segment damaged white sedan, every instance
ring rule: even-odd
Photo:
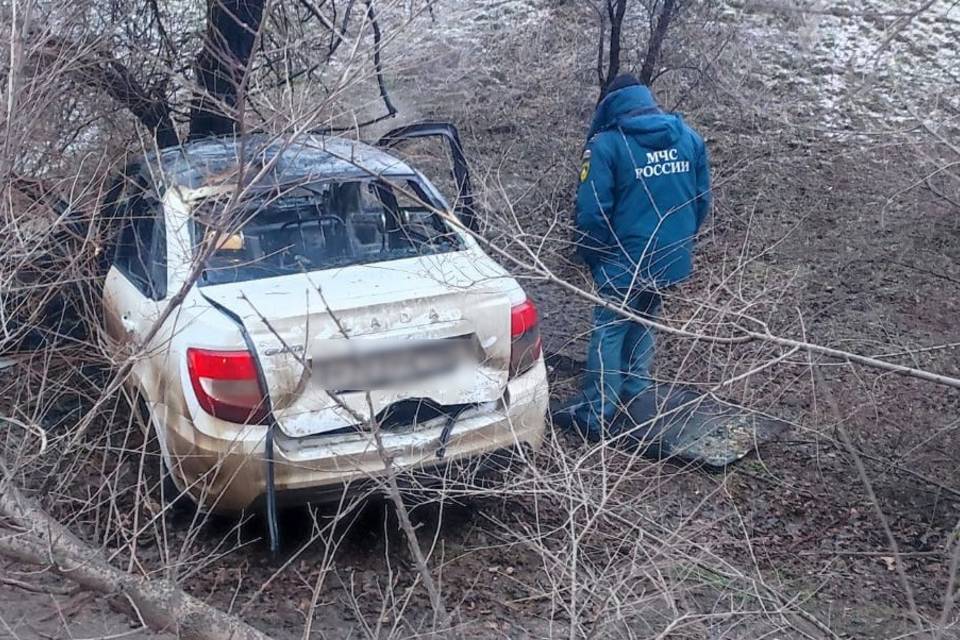
[[[536,309],[517,282],[486,254],[467,230],[473,226],[469,180],[455,129],[448,125],[415,125],[389,134],[380,144],[394,148],[440,135],[453,159],[457,201],[453,208],[422,174],[387,150],[327,135],[308,135],[292,140],[261,135],[200,141],[146,156],[128,166],[109,194],[108,213],[125,222],[105,282],[103,301],[107,331],[116,340],[135,344],[140,353],[128,381],[158,438],[164,463],[177,489],[211,512],[236,512],[290,502],[336,500],[352,487],[385,475],[387,459],[397,471],[444,471],[448,465],[508,452],[523,455],[541,444],[548,393]]]

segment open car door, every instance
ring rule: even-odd
[[[474,206],[474,199],[467,161],[462,146],[459,132],[453,124],[442,122],[425,122],[408,125],[391,130],[380,139],[376,144],[398,154],[412,166],[423,173],[448,199],[455,198],[452,203],[454,211],[463,224],[472,231],[479,231]]]

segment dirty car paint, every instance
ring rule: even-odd
[[[205,294],[241,317],[258,350],[279,426],[289,437],[302,437],[332,431],[367,421],[391,404],[408,399],[429,399],[440,405],[476,404],[499,401],[506,387],[511,343],[499,337],[510,335],[510,308],[523,294],[512,279],[467,251],[380,264],[363,265],[204,288]],[[341,347],[344,340],[370,345],[372,341],[435,340],[467,337],[476,344],[477,363],[440,376],[413,379],[398,387],[362,392],[326,388],[314,371],[314,363]]]
[[[409,165],[375,147],[333,136],[315,135],[300,135],[294,140],[276,136],[253,135],[246,137],[243,145],[238,145],[228,138],[214,138],[193,143],[186,147],[170,148],[146,157],[146,162],[158,169],[150,173],[161,181],[160,187],[179,187],[190,190],[223,185],[236,186],[242,154],[244,163],[243,174],[247,181],[255,179],[262,186],[266,187],[298,181],[354,177],[411,175],[415,173]]]

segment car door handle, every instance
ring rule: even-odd
[[[121,324],[123,328],[126,333],[131,334],[136,331],[137,325],[130,316],[125,314],[126,315],[121,316]]]

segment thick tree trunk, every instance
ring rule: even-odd
[[[126,596],[151,628],[174,633],[186,640],[270,640],[267,636],[235,617],[218,610],[189,595],[172,582],[143,579],[115,568],[104,560],[99,552],[84,543],[28,500],[14,487],[7,483],[0,491],[0,514],[12,522],[16,530],[0,529],[0,554],[27,563],[46,566],[87,589],[101,593]]]
[[[236,129],[241,87],[252,55],[263,15],[265,0],[208,0],[207,29],[203,47],[196,64],[197,86],[191,110],[189,139],[196,139],[211,136],[233,134]]]

